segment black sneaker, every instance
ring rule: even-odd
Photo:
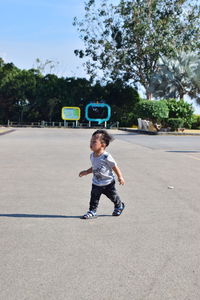
[[[112,214],[112,216],[120,216],[122,213],[125,207],[125,205],[123,202],[121,208],[115,208]]]

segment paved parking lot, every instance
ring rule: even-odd
[[[0,299],[13,300],[42,300],[50,299],[54,300],[103,299],[165,300],[200,299],[200,215],[199,186],[200,148],[199,137],[170,137],[134,135],[119,131],[109,131],[116,137],[108,149],[117,161],[124,175],[126,183],[123,187],[117,185],[118,191],[126,206],[124,213],[119,217],[111,217],[113,206],[105,197],[101,198],[97,220],[81,220],[80,216],[87,211],[91,184],[91,176],[78,178],[79,171],[90,166],[89,155],[89,140],[93,129],[17,129],[17,130],[8,134],[0,136],[0,255],[1,266],[0,281]]]

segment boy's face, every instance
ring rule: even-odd
[[[100,151],[105,149],[105,144],[103,143],[102,142],[100,138],[100,135],[95,135],[94,137],[93,135],[90,141],[90,148],[93,152],[97,153],[100,152]]]

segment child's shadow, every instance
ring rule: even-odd
[[[0,217],[4,217],[21,218],[79,218],[82,216],[74,216],[58,215],[53,215],[37,214],[0,214]]]
[[[79,219],[83,217],[81,216],[75,216],[59,215],[52,215],[36,214],[0,214],[0,217],[4,217],[19,218],[53,218],[57,219],[61,218],[68,219]],[[98,217],[109,217],[112,215],[98,215]]]

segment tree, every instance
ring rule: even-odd
[[[102,72],[105,77],[111,79],[122,78],[135,84],[139,83],[144,86],[148,99],[151,99],[150,83],[152,75],[157,71],[158,63],[160,57],[165,56],[169,58],[173,57],[178,49],[188,50],[200,48],[200,5],[190,4],[188,0],[121,0],[118,6],[110,5],[106,0],[102,0],[100,6],[96,7],[95,0],[87,0],[85,7],[85,19],[80,21],[75,18],[74,24],[80,33],[80,38],[84,40],[85,49],[75,50],[75,54],[81,58],[85,57],[90,59],[86,63],[87,70],[91,77],[96,78],[98,71]]]
[[[33,67],[41,73],[44,74],[52,74],[54,72],[55,74],[56,65],[57,67],[59,63],[57,60],[56,62],[52,60],[46,59],[44,62],[38,58],[35,61],[35,67]]]
[[[85,78],[59,78],[54,74],[48,74],[44,76],[39,69],[20,70],[11,63],[5,63],[0,57],[0,122],[7,123],[8,119],[15,122],[38,122],[43,120],[48,121],[61,121],[61,110],[63,106],[78,106],[82,109],[81,121],[84,121],[84,114],[85,106],[91,102],[105,102],[112,106],[112,122],[124,120],[123,122],[127,121],[127,115],[134,107],[139,100],[139,96],[136,90],[124,82],[120,80],[102,85],[102,81],[93,83]]]
[[[35,87],[35,80],[34,75],[32,72],[24,70],[20,70],[11,63],[6,64],[1,60],[0,72],[0,76],[1,80],[0,85],[0,103],[1,117],[4,121],[12,118],[13,119],[18,121],[22,121],[25,107],[28,107],[29,103],[28,98],[32,91]]]
[[[105,85],[104,90],[104,98],[108,104],[113,105],[117,105],[115,106],[121,107],[125,106],[129,108],[129,110],[133,108],[139,100],[139,95],[136,89],[135,89],[127,84],[123,81],[119,79],[115,81],[110,83],[109,82]]]
[[[127,84],[123,81],[119,79],[115,81],[110,83],[107,83],[104,88],[104,99],[110,106],[111,104],[112,112],[111,121],[116,122],[116,121],[120,121],[120,125],[123,126],[129,126],[135,122],[136,120],[135,113],[134,111],[136,106],[140,99],[137,90]],[[131,118],[129,117],[130,115],[131,113]]]
[[[176,98],[183,99],[185,95],[187,95],[196,100],[200,102],[200,56],[193,52],[177,52],[176,56],[170,59],[163,57],[160,61],[157,72],[152,76],[150,87],[151,92],[155,98],[165,98],[163,99]]]

